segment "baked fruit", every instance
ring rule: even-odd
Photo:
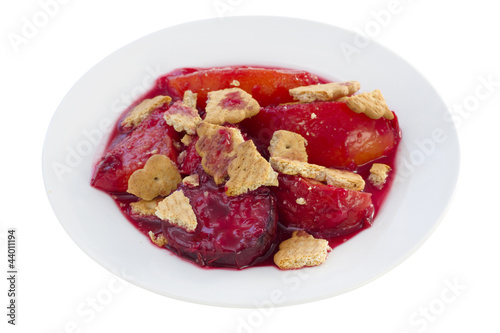
[[[277,214],[274,196],[269,189],[265,187],[237,196],[227,196],[223,185],[217,186],[212,178],[202,170],[198,169],[195,173],[199,175],[199,186],[180,185],[180,189],[189,200],[197,220],[197,226],[192,233],[167,221],[162,221],[162,232],[168,243],[167,247],[179,255],[196,263],[201,266],[209,266],[239,268],[248,267],[266,259],[269,254],[276,233],[277,223]]]
[[[159,79],[158,84],[171,94],[172,98],[182,98],[185,91],[190,90],[194,93],[198,93],[198,107],[203,110],[206,105],[207,95],[209,92],[229,88],[240,88],[253,96],[261,106],[290,102],[294,99],[289,95],[289,90],[296,87],[310,85],[319,83],[319,79],[316,76],[304,71],[266,68],[260,68],[241,66],[243,67],[228,67],[204,69],[181,69],[174,72]]]
[[[126,110],[117,123],[104,153],[95,168],[90,185],[110,194],[129,221],[154,244],[202,267],[219,267],[241,269],[257,265],[275,265],[280,269],[295,269],[323,263],[332,249],[370,226],[393,181],[394,160],[401,135],[396,115],[389,109],[380,90],[358,93],[360,82],[327,82],[308,72],[275,68],[240,67],[184,68],[175,70],[157,79],[155,86]]]
[[[371,224],[374,211],[370,193],[350,190],[322,183],[316,180],[293,175],[280,174],[278,178],[280,186],[271,188],[275,195],[278,204],[279,220],[282,225],[288,228],[302,229],[317,238],[327,238],[345,235],[356,231]]]
[[[268,147],[274,132],[278,130],[287,130],[300,134],[308,141],[307,152],[310,162],[328,167],[345,168],[354,170],[359,166],[381,157],[393,154],[399,140],[399,128],[396,120],[389,120],[385,118],[371,119],[366,115],[353,112],[344,102],[327,102],[320,101],[309,103],[300,103],[272,106],[264,108],[255,116],[244,121],[240,126],[261,146]]]
[[[127,192],[128,181],[133,172],[144,167],[148,159],[153,155],[158,154],[165,155],[173,161],[177,160],[178,153],[174,146],[174,142],[178,141],[178,135],[171,126],[167,125],[163,117],[163,113],[167,110],[168,106],[164,106],[157,109],[134,129],[130,132],[126,134],[115,133],[114,140],[111,140],[111,145],[98,163],[96,167],[91,181],[91,185],[99,189],[112,193]]]

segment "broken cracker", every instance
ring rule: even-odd
[[[142,216],[154,216],[158,202],[162,200],[164,198],[160,197],[158,197],[152,200],[138,200],[140,201],[130,203],[131,211],[133,213]]]
[[[181,142],[186,146],[188,146],[193,140],[193,136],[188,134],[186,134],[182,137]]]
[[[307,233],[307,232],[301,230],[292,232],[292,237],[280,243],[278,252],[274,256],[274,262],[279,268],[284,270],[301,268],[308,266],[316,266],[321,264],[326,260],[327,254],[331,249],[328,244],[328,241],[323,239],[317,239]]]
[[[199,186],[199,175],[195,174],[193,175],[192,175],[185,177],[182,181],[183,184],[190,187],[195,187]]]
[[[202,120],[198,113],[196,109],[191,107],[180,101],[176,101],[164,114],[164,118],[167,124],[174,127],[177,132],[187,131],[185,132],[191,135],[196,134],[196,128]]]
[[[316,179],[320,173],[325,167],[318,165],[305,162],[298,161],[280,157],[270,157],[270,163],[275,170],[281,173],[292,175],[299,175],[306,178],[311,178]]]
[[[187,151],[186,150],[182,151],[178,156],[177,159],[177,163],[178,165],[182,165],[187,155]]]
[[[370,93],[367,92],[352,96],[338,99],[338,101],[342,101],[353,111],[357,113],[362,113],[366,114],[369,118],[374,119],[378,119],[384,117],[389,120],[391,120],[394,118],[394,114],[390,110],[380,90],[376,89]]]
[[[307,140],[299,134],[292,132],[284,130],[279,130],[274,132],[268,149],[271,157],[280,157],[303,162],[307,162],[308,156],[306,150]]]
[[[278,173],[274,171],[270,164],[263,158],[257,150],[253,142],[251,140],[241,143],[236,149],[236,156],[231,162],[227,170],[228,171],[229,179],[226,185],[226,194],[229,196],[236,196],[256,189],[262,186],[278,186]]]
[[[301,197],[297,199],[296,198],[296,203],[300,205],[306,205],[307,203],[305,199]]]
[[[238,123],[257,114],[260,110],[259,104],[250,94],[239,88],[231,88],[209,92],[207,101],[205,121],[214,124],[221,125],[227,122],[233,124]]]
[[[385,183],[389,173],[391,169],[391,167],[385,164],[378,163],[374,163],[371,168],[370,170],[370,174],[368,178],[368,180],[378,188],[381,189]]]
[[[289,90],[290,95],[301,103],[307,103],[317,101],[330,101],[335,100],[339,98],[351,95],[358,91],[360,88],[360,83],[356,81],[349,81],[345,82],[338,82],[297,87]]]
[[[183,102],[185,105],[194,109],[196,109],[197,102],[197,98],[198,94],[196,93],[194,93],[190,90],[186,90],[183,95]]]
[[[330,185],[350,190],[359,191],[363,190],[365,186],[365,182],[362,177],[358,174],[349,171],[330,168],[326,168],[321,170],[316,179],[320,181],[325,182]]]
[[[223,183],[228,174],[227,170],[230,163],[235,157],[235,151],[237,146],[244,142],[244,139],[239,129],[235,128],[221,126],[203,122],[197,127],[197,133],[199,137],[195,147],[197,152],[202,159],[201,163],[204,170],[215,179],[214,180],[218,185]]]
[[[160,247],[163,247],[168,244],[168,242],[166,238],[164,237],[163,233],[161,233],[157,236],[151,231],[150,230],[148,234],[152,242],[156,245]]]
[[[180,189],[179,191],[173,193],[158,203],[158,206],[155,214],[161,219],[169,222],[172,224],[182,228],[189,232],[193,232],[197,226],[197,219],[189,200]]]
[[[145,99],[133,109],[121,123],[121,126],[126,127],[135,127],[139,124],[145,119],[156,109],[166,104],[170,103],[171,99],[169,96],[160,96],[155,97],[151,99]]]
[[[151,156],[146,163],[144,167],[133,172],[128,181],[128,187],[127,192],[133,194],[142,199],[147,200],[151,200],[158,196],[166,196],[176,189],[178,184],[181,182],[181,177],[176,165],[165,155],[156,154]]]

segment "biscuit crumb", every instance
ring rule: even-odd
[[[299,134],[292,132],[284,130],[279,130],[274,132],[268,149],[271,157],[280,157],[303,162],[307,162],[308,156],[306,150],[307,140]]]
[[[182,102],[187,106],[191,108],[196,109],[197,101],[197,93],[194,93],[190,90],[186,90],[183,95],[183,100]]]
[[[189,232],[193,232],[197,226],[197,219],[189,200],[180,189],[161,201],[159,203],[155,214],[161,219],[169,222],[172,224],[182,228]]]
[[[195,187],[199,186],[199,175],[195,174],[193,175],[192,175],[185,177],[182,181],[183,184],[190,187]]]
[[[221,90],[209,92],[207,101],[205,122],[221,125],[227,122],[233,124],[238,123],[245,119],[256,115],[260,111],[260,107],[258,103],[250,94],[239,88],[230,88]]]
[[[150,157],[143,168],[133,172],[128,181],[128,187],[127,192],[133,194],[142,199],[147,200],[151,200],[158,196],[166,196],[176,189],[178,184],[181,182],[181,177],[176,165],[167,156],[158,154]]]
[[[327,254],[331,249],[328,244],[327,240],[315,238],[304,231],[301,230],[292,232],[292,237],[280,243],[278,252],[274,256],[274,262],[280,269],[285,270],[320,265],[326,260]]]
[[[253,142],[250,140],[242,143],[236,148],[236,156],[229,165],[228,170],[229,180],[226,184],[226,194],[229,196],[236,196],[256,189],[262,186],[278,186],[278,173],[274,171],[270,164],[263,158],[257,150]]]
[[[325,182],[329,185],[339,187],[350,190],[359,191],[363,190],[365,186],[365,182],[362,177],[358,174],[349,171],[330,168],[326,168],[321,170],[316,179],[320,181]]]
[[[229,84],[232,86],[236,87],[240,86],[240,82],[238,80],[234,80]]]
[[[314,113],[311,114],[311,119],[316,119],[317,117],[318,116]]]
[[[162,200],[164,198],[162,197],[158,197],[152,200],[138,200],[140,201],[130,203],[131,211],[134,215],[135,214],[142,216],[154,216],[158,202]]]
[[[177,162],[178,165],[181,165],[184,161],[187,155],[187,151],[185,150],[183,151],[178,155]]]
[[[178,132],[186,131],[187,134],[194,135],[196,132],[196,128],[198,124],[202,122],[202,120],[198,113],[196,109],[189,106],[180,101],[176,101],[164,114],[164,118],[167,124],[174,127],[174,129]]]
[[[182,137],[181,142],[186,146],[187,146],[192,143],[193,139],[193,136],[188,134],[186,134]]]
[[[299,175],[306,178],[311,178],[316,179],[320,173],[325,167],[317,165],[299,161],[291,160],[286,158],[276,157],[270,157],[270,163],[275,170],[281,173],[292,175]]]
[[[197,133],[199,137],[195,147],[197,152],[202,159],[201,163],[204,170],[213,177],[217,185],[222,184],[228,174],[227,170],[230,163],[235,157],[235,151],[239,144],[243,143],[244,139],[239,129],[235,128],[221,126],[203,122],[197,127]]]
[[[394,114],[390,110],[380,90],[376,89],[370,93],[367,92],[352,96],[338,99],[338,101],[343,102],[353,111],[357,113],[362,113],[366,114],[369,118],[374,119],[378,119],[384,117],[389,120],[391,120],[394,118]]]
[[[296,199],[296,203],[300,205],[306,205],[306,201],[305,199],[301,197],[301,198]]]
[[[157,236],[151,231],[150,230],[148,234],[152,242],[156,245],[160,247],[163,247],[168,244],[168,242],[166,238],[164,237],[163,233],[161,233]]]
[[[301,103],[307,103],[317,101],[330,101],[335,100],[339,98],[351,95],[356,92],[360,89],[360,83],[356,81],[349,81],[345,82],[338,82],[305,86],[297,87],[289,90],[290,94],[293,98]]]
[[[170,103],[171,99],[169,96],[160,96],[155,97],[151,99],[145,99],[133,109],[121,123],[121,126],[125,127],[135,127],[141,123],[145,119],[156,109],[164,105]]]
[[[181,144],[179,144],[181,143],[175,140],[172,140],[172,144],[177,151],[180,151],[182,148]],[[155,152],[156,153],[151,153],[153,154],[157,153]]]
[[[385,164],[378,163],[374,163],[371,168],[370,170],[370,174],[368,178],[368,179],[373,185],[379,189],[383,187],[386,182],[386,180],[390,171],[391,171],[391,167]]]

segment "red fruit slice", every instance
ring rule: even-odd
[[[197,153],[196,148],[196,144],[198,140],[198,136],[193,136],[193,140],[189,145],[185,147],[185,152],[181,153],[179,160],[179,170],[181,174],[186,175],[191,175],[195,170],[200,165],[202,160],[201,156]]]
[[[173,144],[173,140],[178,140],[177,134],[171,126],[167,125],[163,117],[166,107],[163,107],[156,110],[138,126],[135,130],[131,132],[121,141],[110,147],[96,167],[91,183],[92,186],[108,192],[126,192],[128,185],[128,180],[131,174],[138,169],[143,168],[149,157],[155,154],[160,154],[165,155],[175,162],[177,161],[177,152]]]
[[[392,121],[382,118],[375,120],[369,118],[363,114],[358,114],[352,111],[342,102],[314,102],[316,103],[282,105],[263,108],[257,115],[242,122],[241,126],[242,130],[246,130],[254,140],[267,147],[274,131],[282,129],[291,131],[300,134],[308,141],[307,150],[309,163],[317,164],[328,167],[345,168],[353,170],[358,166],[380,157],[389,155],[396,147],[400,137],[398,122],[396,116]]]
[[[278,178],[280,186],[271,188],[276,197],[280,223],[286,227],[303,229],[317,237],[324,238],[344,235],[355,231],[372,222],[374,210],[370,193],[358,192],[323,184],[317,181],[296,176],[280,174]]]
[[[319,83],[319,79],[314,75],[303,71],[279,69],[255,68],[251,67],[224,67],[220,68],[201,69],[190,72],[194,69],[182,69],[160,78],[157,85],[167,87],[171,97],[182,98],[184,91],[190,90],[198,94],[198,107],[204,109],[206,105],[207,96],[207,92],[228,88],[238,87],[250,94],[258,101],[261,106],[290,102],[293,100],[289,93],[289,89],[301,86],[315,84]]]
[[[263,187],[243,195],[232,197],[228,197],[225,193],[223,185],[217,187],[212,178],[199,168],[197,172],[200,177],[200,187],[181,186],[184,195],[188,198],[197,218],[198,225],[194,232],[190,233],[165,221],[162,224],[163,233],[168,242],[167,247],[179,255],[201,266],[210,266],[234,268],[243,268],[264,260],[270,253],[277,226],[277,217],[274,197],[268,188]]]

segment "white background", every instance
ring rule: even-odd
[[[0,75],[2,128],[0,132],[2,189],[0,228],[0,309],[0,331],[15,332],[111,332],[119,331],[230,332],[322,331],[331,332],[499,332],[500,326],[497,317],[500,310],[500,275],[498,265],[500,222],[498,211],[498,139],[500,95],[500,76],[498,36],[500,21],[491,1],[481,0],[466,2],[419,0],[399,0],[398,12],[382,19],[380,13],[393,7],[390,0],[328,1],[211,0],[171,1],[148,0],[136,1],[62,1],[47,22],[21,44],[14,46],[7,37],[13,34],[22,35],[22,27],[43,11],[41,4],[54,1],[2,1],[0,7],[1,37]],[[166,298],[128,284],[124,285],[80,250],[59,225],[46,197],[42,178],[41,159],[44,136],[52,115],[65,94],[82,75],[105,56],[134,40],[157,30],[188,21],[232,15],[272,15],[305,18],[363,32],[403,57],[426,76],[455,114],[462,154],[460,178],[454,200],[447,214],[435,232],[421,248],[406,261],[379,279],[341,296],[308,304],[266,310],[221,308],[188,303]],[[6,244],[5,233],[10,226],[18,229],[18,310],[17,327],[7,324]],[[481,78],[495,82],[487,88]],[[478,98],[478,91],[490,93]]]

